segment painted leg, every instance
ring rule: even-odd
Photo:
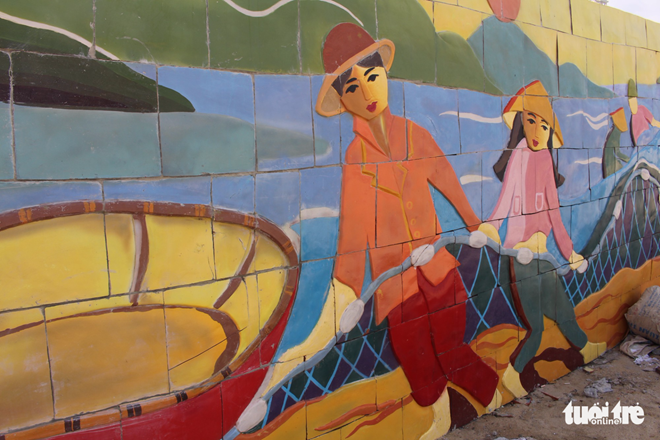
[[[507,390],[517,398],[525,396],[527,392],[521,383],[520,378],[520,373],[515,370],[513,366],[509,364],[502,378],[502,383]]]
[[[420,440],[436,440],[445,435],[449,431],[451,424],[450,401],[447,388],[446,388],[437,400],[432,406],[434,417],[433,422],[429,430],[420,437]]]
[[[541,300],[541,287],[539,277],[533,277],[511,284],[511,290],[516,310],[522,323],[527,330],[525,337],[518,345],[511,356],[509,365],[502,378],[503,385],[516,397],[522,397],[528,393],[522,385],[519,376],[527,364],[535,355],[540,345],[544,328]]]

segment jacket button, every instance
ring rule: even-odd
[[[413,218],[410,222],[411,226],[414,226],[416,223],[416,219]]]
[[[415,231],[413,235],[414,238],[420,238],[421,234],[420,231]]]
[[[408,201],[406,204],[406,206],[408,209],[412,209],[413,208],[413,204],[412,201]]]

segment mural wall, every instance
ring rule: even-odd
[[[434,439],[594,359],[625,337],[627,327],[623,314],[647,286],[660,283],[660,24],[584,0],[199,0],[154,2],[127,0],[0,1],[0,439],[242,439]]]

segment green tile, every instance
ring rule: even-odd
[[[93,0],[50,0],[46,1],[42,0],[0,0],[0,11],[11,16],[30,21],[45,24],[56,27],[74,34],[85,39],[90,42],[93,40],[93,32],[91,24],[93,21]],[[38,35],[38,30],[33,26],[29,27],[35,31],[34,35]]]
[[[393,41],[396,47],[395,55],[390,74],[394,77],[431,83],[435,83],[436,35],[435,30],[431,21],[423,7],[417,1],[405,0],[377,0],[378,38],[387,38]]]
[[[122,60],[155,62],[161,64],[203,67],[208,66],[208,52],[206,26],[206,0],[167,1],[161,2],[126,0],[96,0],[96,43]]]
[[[282,5],[265,16],[250,16],[233,8],[223,0],[209,0],[209,26],[211,61],[211,67],[267,72],[285,73],[299,73],[300,67],[298,44],[298,2],[290,2]],[[235,4],[247,11],[260,11],[265,9],[265,2],[257,0],[235,0]]]
[[[15,105],[14,109],[17,173],[19,179],[62,179],[136,177],[148,177],[160,175],[160,155],[157,132],[157,115],[153,113],[130,113],[115,111],[82,110],[30,107]]]

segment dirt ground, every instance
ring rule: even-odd
[[[444,436],[445,440],[493,440],[501,438],[507,439],[550,440],[568,439],[573,440],[635,440],[660,439],[660,373],[643,371],[631,358],[620,352],[618,346],[610,350],[588,365],[594,372],[588,373],[581,367],[552,383],[537,389],[527,397],[519,399],[500,408],[493,413],[484,416]],[[574,406],[592,406],[598,401],[602,407],[608,401],[610,410],[620,401],[622,406],[639,404],[644,410],[645,419],[641,425],[567,425],[563,411],[571,399]],[[600,394],[597,399],[588,397],[583,393],[586,386],[605,377],[612,386],[612,392]]]

